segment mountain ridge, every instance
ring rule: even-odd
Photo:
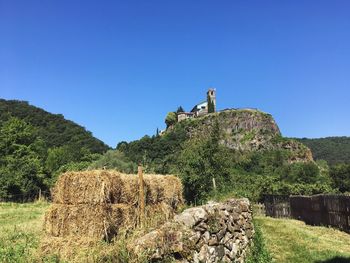
[[[53,114],[43,109],[30,104],[26,101],[16,100],[10,100],[0,99],[0,124],[7,120],[8,118],[13,117],[23,120],[34,127],[38,129],[39,136],[46,142],[48,147],[59,147],[68,144],[73,144],[79,147],[87,147],[91,152],[100,153],[107,151],[110,147],[100,140],[93,136],[91,132],[84,127],[70,120],[65,119],[62,114]]]
[[[315,160],[326,160],[330,165],[334,165],[340,163],[350,163],[350,136],[328,136],[330,137],[314,138],[293,138],[309,147],[313,153]]]

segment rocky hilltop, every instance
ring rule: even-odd
[[[209,114],[200,118],[188,119],[176,124],[184,127],[187,133],[190,138],[208,137],[216,124],[219,128],[220,136],[220,143],[232,149],[244,152],[255,151],[260,151],[281,150],[286,153],[290,162],[304,162],[313,161],[312,155],[310,149],[295,140],[289,139],[282,137],[278,126],[271,115],[255,109],[231,109]]]

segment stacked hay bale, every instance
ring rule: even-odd
[[[110,170],[94,170],[96,171],[72,172],[67,172],[60,177],[55,186],[52,193],[53,203],[45,215],[44,226],[44,230],[47,236],[42,243],[42,251],[50,254],[53,252],[61,254],[60,248],[58,244],[64,245],[69,240],[81,240],[75,243],[90,243],[94,241],[106,240],[110,240],[117,235],[122,228],[130,228],[135,227],[139,219],[139,180],[138,176],[125,174]],[[144,181],[146,212],[146,216],[158,212],[162,213],[167,218],[171,217],[174,213],[179,205],[183,203],[182,194],[182,186],[180,181],[177,177],[169,175],[144,175]],[[83,238],[84,242],[80,242]],[[54,248],[52,244],[56,244]]]

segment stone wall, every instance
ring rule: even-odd
[[[147,253],[150,260],[161,260],[170,256],[181,262],[244,262],[252,240],[254,233],[250,203],[247,199],[231,199],[222,203],[211,203],[201,206],[187,209],[180,214],[176,215],[174,219],[155,230],[136,240],[132,245],[134,253]]]

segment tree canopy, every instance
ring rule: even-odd
[[[92,134],[83,127],[71,121],[67,120],[60,114],[53,114],[34,106],[28,104],[28,102],[15,100],[8,100],[0,99],[0,125],[11,117],[15,117],[25,122],[35,128],[39,137],[44,140],[48,148],[64,146],[68,144],[80,148],[84,147],[95,153],[102,153],[108,150],[110,148],[101,141],[91,135]]]
[[[177,116],[175,112],[169,112],[166,117],[165,120],[165,121],[167,128],[173,125],[177,122]]]
[[[41,190],[49,193],[49,189],[53,184],[60,173],[69,170],[78,170],[87,168],[92,161],[98,158],[99,154],[105,152],[109,147],[99,140],[95,138],[84,128],[70,121],[65,120],[62,115],[55,115],[30,105],[26,102],[20,101],[12,101],[0,100],[0,199],[7,200],[22,200],[34,198],[37,193]]]
[[[330,137],[314,139],[303,138],[298,140],[304,144],[312,150],[313,156],[316,160],[327,160],[328,164],[332,165],[340,163],[350,163],[350,137],[344,137]]]

